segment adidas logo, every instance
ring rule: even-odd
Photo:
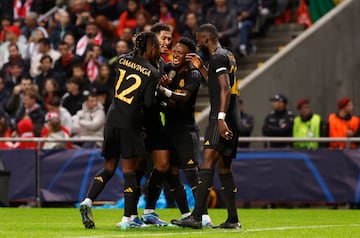
[[[208,140],[206,141],[205,141],[204,145],[210,145],[210,141]]]
[[[236,188],[234,188],[233,191],[235,193],[239,190]]]
[[[100,176],[98,176],[93,179],[99,181],[102,183],[103,183],[103,178]]]
[[[194,164],[194,162],[191,158],[187,163],[189,165]]]
[[[126,188],[128,189],[124,189],[124,193],[133,193],[133,189],[130,187]]]

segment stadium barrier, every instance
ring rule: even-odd
[[[334,150],[325,149],[305,150],[287,148],[281,149],[245,149],[239,148],[237,155],[233,163],[233,170],[235,174],[235,182],[238,188],[237,200],[247,202],[251,201],[266,202],[294,202],[317,203],[359,203],[360,195],[360,151],[356,149]],[[39,208],[43,202],[76,202],[82,200],[94,175],[103,165],[103,158],[99,149],[45,150],[41,149],[41,142],[52,140],[44,138],[19,139],[11,138],[15,141],[34,141],[38,143],[38,149],[14,149],[0,150],[0,158],[6,170],[12,172],[9,181],[9,196],[10,202],[34,201]],[[105,189],[98,199],[104,201],[116,201],[122,198],[123,179],[120,167],[116,171],[114,178],[108,183]],[[251,137],[238,139],[242,141],[269,142],[274,141],[308,141],[310,139],[288,138]],[[359,142],[360,138],[317,138],[310,141],[328,142],[332,141]],[[102,138],[91,138],[87,139],[66,139],[58,141],[77,142],[102,141]],[[218,189],[221,187],[218,178],[215,178],[214,188]]]

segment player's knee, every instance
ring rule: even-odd
[[[170,168],[170,164],[169,161],[163,160],[159,161],[157,161],[155,165],[156,170],[160,171],[158,172],[164,173],[168,172]]]

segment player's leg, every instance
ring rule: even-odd
[[[105,130],[104,137],[103,154],[105,158],[104,167],[95,175],[91,185],[88,191],[87,196],[80,204],[80,211],[83,225],[87,228],[95,228],[95,225],[91,209],[93,202],[101,192],[105,186],[108,181],[112,178],[117,167],[120,155],[120,151],[112,148],[116,148],[113,143],[116,143],[117,139],[116,137],[117,129],[110,127],[106,127]]]
[[[179,168],[176,166],[172,165],[171,171],[168,176],[168,182],[170,187],[170,191],[176,202],[178,208],[179,208],[181,215],[182,219],[190,215],[189,205],[188,204],[186,192],[182,183],[179,176]]]
[[[140,188],[138,185],[137,176],[136,172],[138,163],[141,158],[122,158],[122,168],[124,179],[124,201],[125,199],[124,215],[121,222],[117,225],[120,229],[135,228],[144,228],[148,226],[141,221],[138,216],[137,209],[138,195],[140,192]]]
[[[136,171],[139,171],[140,162],[147,156],[147,152],[145,148],[144,142],[139,132],[135,131],[121,130],[120,134],[120,138],[121,143],[117,146],[121,148],[122,159],[121,160],[122,165],[121,167],[124,178],[124,197],[125,203],[124,214],[122,220],[116,226],[121,229],[136,228],[144,228],[149,227],[142,222],[138,216],[137,209],[137,205],[140,192],[139,176]]]
[[[164,182],[167,178],[167,174],[169,170],[170,166],[170,154],[169,150],[153,150],[151,154],[152,160],[153,158],[154,167],[147,182],[147,199],[146,206],[143,213],[142,218],[143,222],[147,224],[152,224],[158,226],[166,226],[167,224],[166,222],[161,220],[155,212],[156,203],[159,198]]]
[[[236,196],[237,188],[235,184],[231,166],[232,164],[232,160],[236,155],[238,139],[236,131],[233,131],[234,135],[233,139],[228,141],[224,142],[224,149],[222,152],[222,156],[218,162],[218,170],[220,181],[222,185],[222,189],[224,196],[225,203],[228,212],[228,216],[225,222],[215,227],[216,228],[228,228],[237,229],[241,227],[238,217],[236,205]]]
[[[206,130],[203,157],[203,162],[199,172],[200,182],[196,189],[195,194],[195,207],[192,213],[192,215],[185,219],[174,221],[173,224],[178,225],[184,227],[190,227],[196,229],[202,228],[202,215],[206,208],[207,204],[207,199],[209,191],[213,184],[214,170],[215,165],[220,156],[218,146],[220,138],[218,131],[217,124],[217,120],[211,120]]]

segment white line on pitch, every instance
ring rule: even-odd
[[[118,238],[127,237],[136,237],[140,235],[142,237],[149,237],[160,236],[160,237],[176,235],[177,236],[185,236],[197,234],[203,234],[226,233],[246,233],[251,232],[274,231],[292,230],[299,229],[318,229],[325,228],[348,227],[360,227],[360,224],[337,224],[333,225],[328,225],[306,226],[296,226],[274,227],[265,228],[243,229],[236,230],[216,229],[212,229],[211,232],[206,232],[210,229],[206,229],[206,231],[198,231],[188,232],[190,231],[184,232],[175,232],[159,233],[145,234],[147,233],[135,234],[126,233],[116,235],[112,234],[100,236],[96,235],[97,236],[72,236],[66,238],[87,238],[91,237],[92,238],[115,237],[120,237]]]

